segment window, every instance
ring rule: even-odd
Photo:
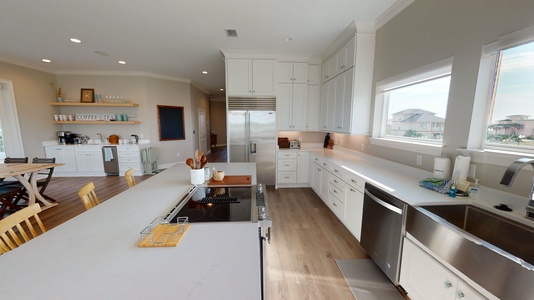
[[[534,42],[525,44],[502,50],[497,52],[496,57],[494,77],[492,82],[493,92],[491,96],[491,104],[485,139],[486,143],[486,147],[504,147],[518,149],[524,148],[534,150]]]
[[[386,141],[393,141],[437,146],[441,146],[444,132],[451,74],[452,57],[424,67],[377,83],[377,88],[375,106],[375,121],[373,125],[373,138],[376,143],[382,144]],[[391,147],[398,147],[396,144]],[[433,152],[427,154],[437,154]],[[437,155],[442,154],[438,151]]]

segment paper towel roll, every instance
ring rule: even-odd
[[[458,171],[458,179],[461,179],[466,180],[470,164],[470,157],[460,155],[456,157],[452,175],[454,177],[457,173]]]
[[[451,178],[450,168],[451,166],[451,162],[449,158],[445,158],[438,157],[434,158],[433,178],[442,179],[447,179]]]

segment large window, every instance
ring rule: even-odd
[[[443,139],[445,124],[452,64],[452,57],[432,64],[394,77],[377,83],[375,107],[375,120],[373,126],[373,143],[399,148],[398,143],[406,143],[436,147],[440,147]],[[441,151],[431,150],[428,154],[440,155]],[[386,143],[396,143],[388,145]]]
[[[492,84],[493,90],[491,102],[490,115],[488,122],[486,134],[486,146],[497,146],[501,147],[534,149],[534,42],[525,44],[497,52],[494,77]]]

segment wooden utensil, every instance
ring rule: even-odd
[[[189,167],[190,166],[191,169],[195,169],[194,162],[192,158],[188,158],[187,160],[186,158],[186,163]]]
[[[196,150],[195,151],[195,158],[194,160],[195,164],[195,168],[196,170],[197,166],[199,166],[199,153],[198,149]]]

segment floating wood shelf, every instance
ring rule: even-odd
[[[140,121],[55,121],[52,123],[57,124],[79,124],[98,125],[133,125],[140,124]]]
[[[132,102],[126,103],[112,103],[108,102],[94,103],[71,102],[70,102],[50,102],[51,105],[56,106],[75,106],[96,107],[137,107],[140,105],[137,103],[130,103]]]

